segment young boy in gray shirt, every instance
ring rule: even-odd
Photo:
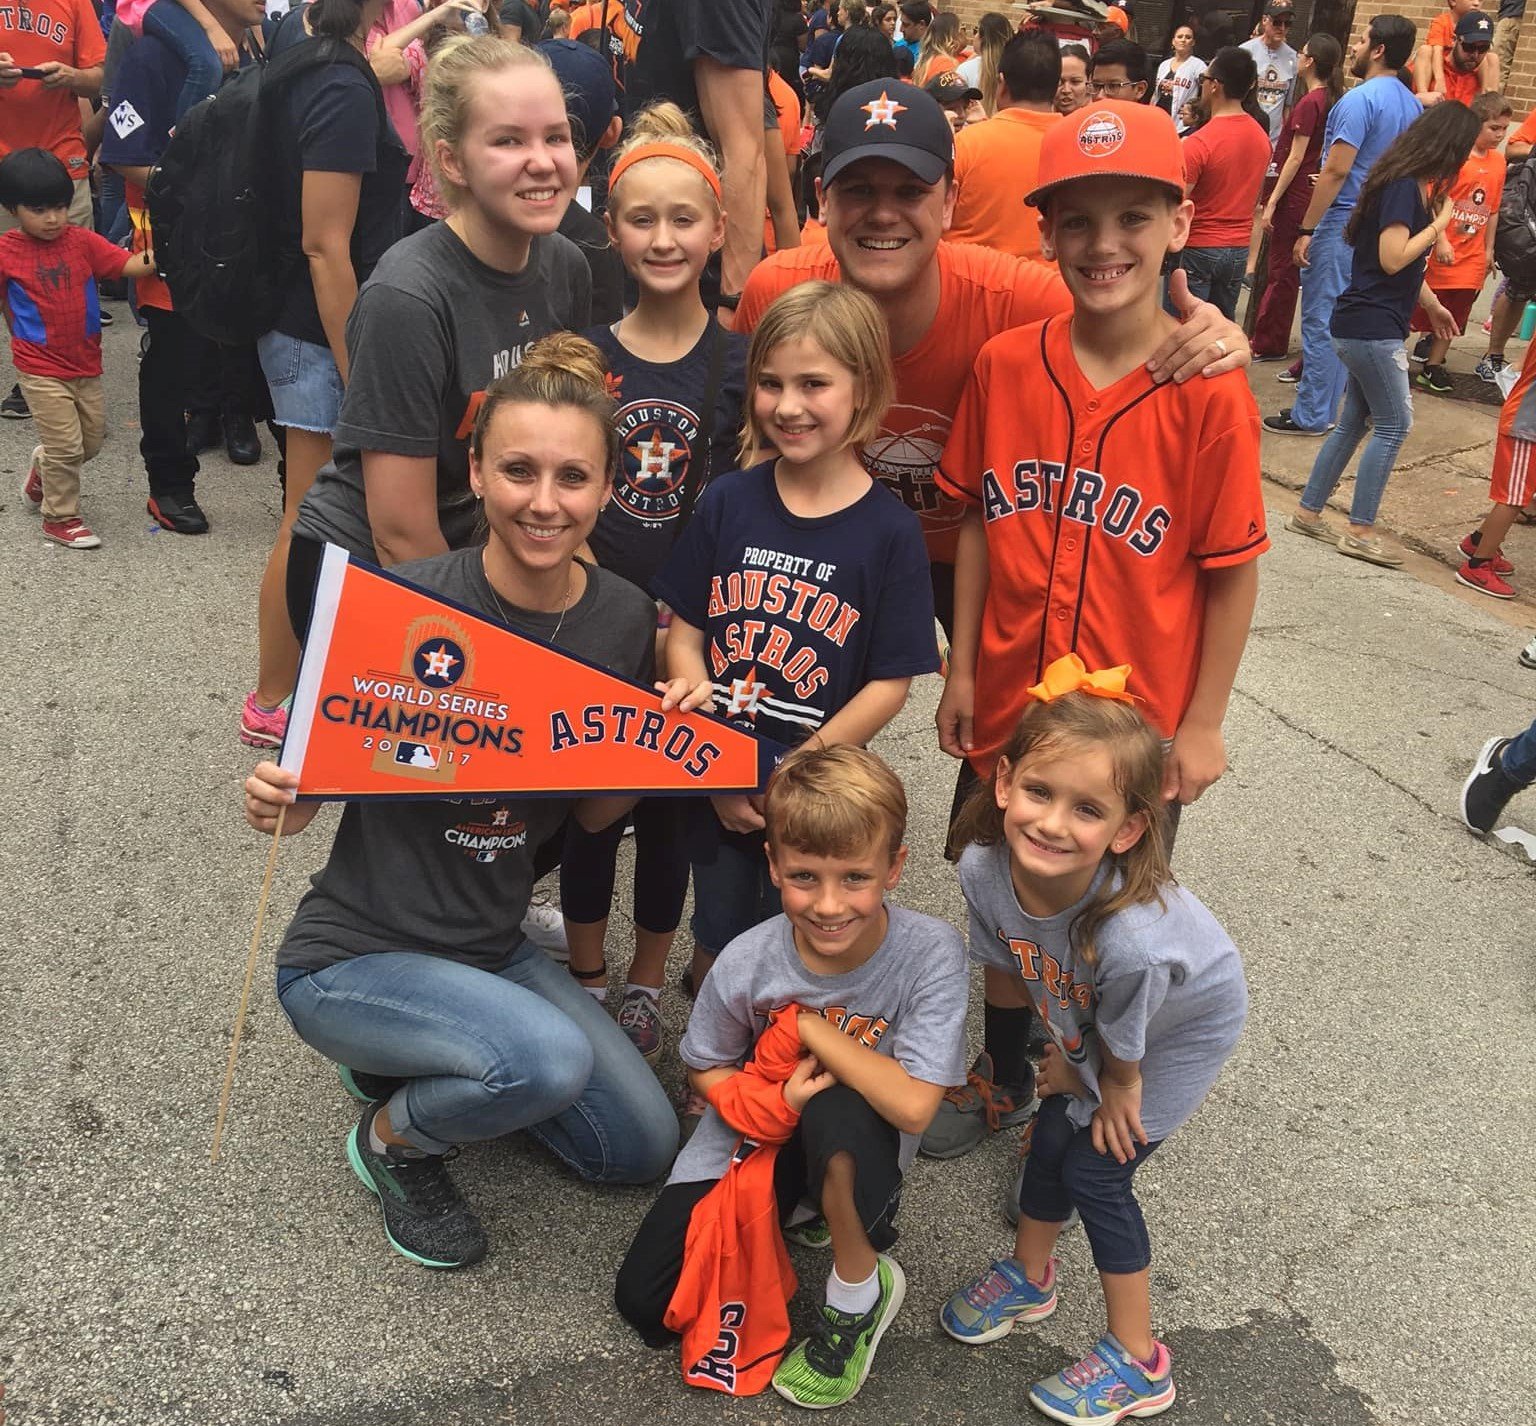
[[[774,1188],[782,1221],[807,1197],[820,1211],[834,1256],[824,1305],[811,1336],[788,1354],[773,1376],[775,1391],[800,1405],[827,1408],[852,1398],[866,1377],[879,1341],[898,1311],[906,1290],[900,1268],[887,1254],[902,1175],[947,1086],[963,1077],[967,976],[963,944],[952,926],[883,901],[904,869],[906,801],[900,782],[886,765],[863,748],[840,746],[799,751],[780,765],[765,799],[769,862],[785,912],[730,942],[704,980],[679,1052],[702,1096],[739,1072],[774,1012],[795,1003],[804,1058],[782,1092],[799,1123],[775,1163]],[[653,1347],[676,1340],[663,1321],[679,1280],[693,1212],[744,1148],[743,1139],[711,1105],[629,1248],[615,1287],[618,1309]]]

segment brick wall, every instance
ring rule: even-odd
[[[1521,122],[1536,106],[1536,13],[1525,21],[1516,51],[1513,74],[1504,76],[1503,87],[1515,108],[1515,123]],[[1421,40],[1433,17],[1444,8],[1443,0],[1398,0],[1391,9],[1406,16],[1418,26]],[[985,11],[994,10],[1016,17],[1020,12],[1009,5],[986,0],[946,0],[935,8],[953,10],[967,22],[975,22]],[[1373,14],[1387,12],[1389,4],[1366,1],[1357,5],[1353,39],[1358,37]],[[1136,35],[1139,41],[1154,47],[1161,43],[1161,32],[1153,35]],[[1298,6],[1298,17],[1304,22],[1312,7],[1303,0]],[[1485,7],[1492,16],[1496,12],[1495,0],[1485,0]],[[1307,31],[1303,23],[1296,26],[1300,38],[1304,39]],[[1144,3],[1138,7],[1144,15],[1154,7]]]

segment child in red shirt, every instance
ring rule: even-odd
[[[41,507],[44,537],[69,549],[96,549],[102,541],[79,518],[80,467],[100,450],[105,430],[99,307],[96,278],[146,277],[153,269],[151,254],[133,257],[90,230],[69,224],[68,213],[74,190],[66,165],[46,150],[29,147],[0,160],[0,202],[19,225],[0,236],[0,278],[18,382],[29,404],[41,442],[33,451],[23,493],[32,507]]]

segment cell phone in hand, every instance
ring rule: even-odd
[[[19,67],[17,71],[22,78],[42,80],[47,77],[48,71],[41,68],[33,67]]]

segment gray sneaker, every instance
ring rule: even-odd
[[[1029,1070],[1026,1084],[1012,1086],[993,1082],[993,1066],[989,1055],[983,1051],[976,1059],[965,1084],[947,1090],[936,1115],[920,1142],[920,1152],[926,1157],[944,1159],[960,1157],[974,1149],[990,1134],[1026,1122],[1036,1105],[1033,1069]]]
[[[1528,669],[1536,669],[1536,637],[1533,637],[1529,643],[1523,648],[1517,657],[1520,665]]]
[[[660,1015],[657,999],[643,990],[635,989],[625,992],[617,1019],[620,1028],[648,1063],[652,1063],[661,1052],[665,1037],[665,1028]]]

